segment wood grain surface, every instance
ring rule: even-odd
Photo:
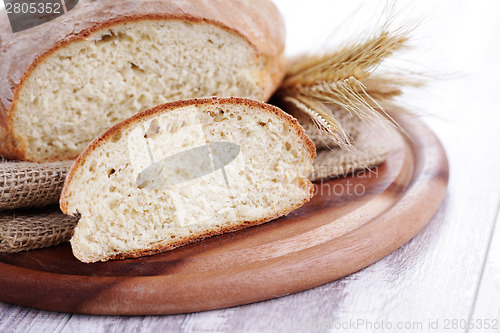
[[[373,138],[391,149],[385,164],[370,171],[317,183],[317,192],[311,202],[289,215],[267,224],[216,237],[161,254],[145,258],[113,261],[104,263],[84,264],[75,259],[68,244],[41,250],[12,254],[0,254],[0,297],[2,301],[47,310],[76,313],[123,315],[167,314],[203,311],[247,304],[298,292],[324,284],[357,271],[384,257],[411,239],[427,224],[443,200],[448,180],[448,164],[444,151],[436,137],[416,117],[400,120],[407,136],[393,129],[383,132],[374,128],[366,139]]]

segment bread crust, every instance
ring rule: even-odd
[[[185,0],[181,1],[165,0],[122,0],[118,2],[114,0],[81,0],[77,6],[66,14],[52,21],[30,29],[16,33],[11,32],[5,10],[0,11],[0,53],[2,60],[0,64],[0,155],[11,159],[30,160],[26,153],[27,145],[24,139],[13,126],[13,114],[22,86],[35,67],[58,49],[72,42],[82,40],[95,32],[118,24],[143,20],[182,20],[196,23],[201,22],[212,24],[239,35],[255,48],[257,58],[261,59],[272,80],[266,88],[261,100],[268,100],[283,78],[285,71],[284,44],[284,25],[279,12],[270,0],[241,1],[237,0]]]
[[[113,138],[118,133],[125,129],[130,127],[146,118],[151,118],[161,113],[170,111],[180,107],[191,106],[200,106],[205,104],[226,106],[235,105],[244,105],[257,108],[262,111],[272,113],[287,122],[290,127],[299,137],[306,149],[308,155],[302,158],[313,160],[316,155],[316,148],[296,119],[292,117],[277,107],[262,102],[241,98],[223,98],[211,97],[213,98],[196,99],[177,101],[160,105],[138,113],[127,119],[115,125],[103,133],[93,141],[89,145],[79,156],[73,164],[67,175],[61,195],[60,200],[60,207],[63,213],[69,215],[73,214],[68,209],[70,199],[69,192],[72,182],[79,170],[93,151]],[[175,241],[161,242],[156,246],[150,249],[138,251],[134,251],[102,259],[100,261],[106,261],[112,259],[134,258],[138,257],[162,252],[173,249],[177,247],[223,233],[236,231],[251,226],[262,224],[278,217],[289,213],[310,200],[313,197],[314,185],[308,181],[304,184],[309,192],[309,196],[301,203],[291,206],[286,210],[277,212],[273,215],[259,220],[251,221],[246,221],[242,224],[237,226],[227,226],[208,232],[202,231],[189,237]],[[85,262],[85,258],[78,258],[81,260]]]

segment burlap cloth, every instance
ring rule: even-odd
[[[387,156],[387,150],[385,147],[378,144],[367,142],[362,142],[357,145],[356,150],[349,152],[339,148],[317,150],[317,156],[313,163],[313,172],[307,177],[312,181],[343,176],[347,176],[357,171],[376,166],[384,162]]]
[[[9,252],[11,253],[53,246],[69,240],[71,237],[78,218],[64,215],[57,206],[49,206],[41,208],[35,208],[0,212],[0,252]]]
[[[72,163],[72,161],[45,163],[40,164],[36,163],[15,161],[10,161],[0,157],[0,210],[11,209],[26,207],[34,207],[57,203],[59,198],[66,174]]]
[[[9,161],[0,159],[0,211],[0,240],[0,252],[16,252],[41,248],[55,245],[69,240],[78,219],[62,214],[57,205],[66,174],[73,162],[37,163]],[[319,150],[314,163],[314,170],[309,177],[313,182],[320,179],[346,175],[362,169],[382,163],[386,157],[385,149],[376,145],[366,143],[358,145],[357,151],[347,152],[339,148]],[[47,205],[51,206],[40,208],[25,208]]]

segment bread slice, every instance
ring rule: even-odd
[[[276,107],[252,100],[236,98],[210,98],[167,103],[142,112],[116,125],[99,136],[77,159],[68,174],[60,199],[60,207],[64,214],[81,216],[71,241],[74,255],[83,262],[106,261],[110,259],[138,257],[168,250],[211,236],[263,223],[289,213],[311,199],[314,185],[305,177],[312,171],[312,162],[315,156],[315,147],[296,120]]]
[[[168,101],[211,96],[237,96],[266,101],[278,86],[284,74],[284,33],[283,22],[278,11],[270,0],[239,1],[235,0],[119,0],[82,0],[73,10],[51,22],[13,34],[10,30],[5,12],[0,12],[0,111],[0,155],[10,158],[41,162],[55,160],[73,159],[102,131],[139,111]]]

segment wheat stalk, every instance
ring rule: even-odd
[[[352,144],[350,136],[344,131],[342,127],[329,108],[325,107],[322,103],[318,103],[316,100],[302,96],[293,97],[285,96],[284,101],[292,104],[297,109],[309,116],[309,122],[312,122],[315,135],[326,144],[328,142],[323,137],[325,134],[328,138],[332,138],[337,145],[345,149],[351,148]],[[303,117],[298,117],[299,122],[304,122]]]
[[[405,47],[408,40],[408,33],[401,30],[391,33],[384,27],[377,34],[364,40],[345,46],[339,50],[319,55],[302,56],[291,63],[284,80],[277,93],[278,98],[286,102],[291,102],[298,109],[307,115],[309,120],[317,130],[317,134],[333,141],[342,148],[353,149],[351,138],[342,129],[342,125],[338,122],[328,106],[332,104],[343,108],[366,123],[388,123],[400,127],[383,106],[391,105],[392,98],[401,94],[401,87],[405,85],[417,86],[421,83],[417,80],[409,79],[401,74],[373,74],[383,60],[397,51]]]

